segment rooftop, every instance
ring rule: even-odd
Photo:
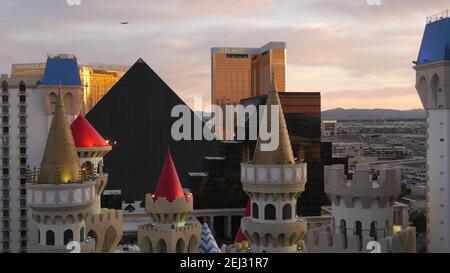
[[[44,78],[42,82],[43,85],[54,86],[62,85],[65,86],[81,86],[81,82],[80,77],[77,59],[74,55],[64,54],[57,55],[49,55],[46,63],[45,68]]]
[[[426,25],[419,53],[416,64],[419,65],[444,61],[450,61],[450,16],[450,11],[445,11],[441,13],[427,18],[427,25]]]
[[[71,129],[75,144],[77,148],[103,147],[110,146],[96,130],[84,117],[80,115],[75,120],[71,125]]]

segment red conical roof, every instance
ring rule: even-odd
[[[243,233],[242,232],[241,228],[239,228],[238,233],[236,235],[234,243],[241,243],[242,241],[246,241],[247,239]],[[243,217],[247,217],[251,216],[251,201],[249,198],[249,202],[248,200],[245,211]]]
[[[76,147],[80,148],[101,147],[105,147],[110,146],[104,139],[88,121],[84,117],[80,115],[71,125],[71,129],[75,144]]]
[[[153,197],[155,200],[161,197],[165,197],[169,202],[171,202],[180,197],[184,197],[184,193],[176,170],[170,152],[169,152],[166,157],[162,170],[157,187],[153,195]]]

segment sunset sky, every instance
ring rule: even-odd
[[[322,91],[322,108],[386,108],[403,109],[422,108],[414,87],[415,75],[411,62],[416,59],[427,16],[437,13],[450,7],[449,0],[382,0],[381,6],[369,6],[365,0],[180,0],[81,0],[81,6],[68,6],[65,0],[0,0],[0,39],[2,47],[0,54],[0,73],[10,73],[10,64],[16,63],[45,61],[47,53],[75,53],[80,63],[107,63],[131,65],[141,56],[187,103],[192,104],[194,96],[202,96],[207,104],[210,99],[210,48],[220,46],[245,47],[259,47],[269,41],[285,41],[287,45],[287,91]],[[130,25],[121,25],[120,21],[129,21]]]

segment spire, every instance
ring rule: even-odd
[[[292,149],[289,135],[283,112],[274,78],[272,75],[272,86],[270,91],[267,96],[267,100],[266,103],[267,107],[266,109],[267,113],[268,131],[271,131],[271,112],[272,106],[276,105],[279,106],[279,120],[278,124],[279,128],[279,144],[276,150],[272,151],[261,151],[261,144],[269,143],[269,141],[263,141],[259,138],[257,142],[253,159],[253,164],[265,164],[269,165],[288,164],[294,164],[295,162]]]
[[[274,65],[272,65],[271,68],[271,84],[270,88],[269,93],[272,92],[278,92],[278,90],[275,79]]]
[[[75,182],[80,182],[80,165],[73,138],[66,116],[64,102],[60,93],[57,98],[54,115],[52,121],[42,162],[38,182],[40,184],[53,184]]]
[[[202,226],[200,237],[200,243],[198,251],[200,253],[221,253],[221,251],[217,244],[217,243],[211,231],[206,223],[205,222]]]
[[[169,202],[171,202],[180,197],[184,197],[184,193],[176,170],[170,152],[168,152],[164,164],[159,180],[159,181],[154,194],[152,195],[155,200],[161,197],[165,197]]]

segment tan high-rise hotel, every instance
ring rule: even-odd
[[[276,84],[277,84],[280,93],[285,91],[286,44],[286,42],[270,42],[260,48],[242,48],[216,47],[211,49],[211,59],[212,79],[211,100],[212,104],[221,105],[238,104],[241,99],[266,94],[270,87],[273,69]]]

